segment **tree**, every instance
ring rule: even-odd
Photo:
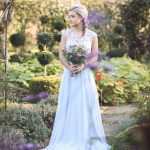
[[[128,46],[129,47],[128,52],[129,57],[130,57],[133,59],[140,60],[142,55],[146,53],[145,52],[149,51],[150,52],[147,45],[148,45],[148,41],[149,35],[150,33],[147,33],[147,32],[150,27],[150,1],[146,0],[131,0],[133,1],[129,1],[124,4],[120,5],[122,23],[125,27],[126,31],[125,35]]]

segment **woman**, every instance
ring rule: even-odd
[[[98,100],[98,96],[95,82],[92,70],[87,66],[97,61],[97,56],[90,59],[86,63],[79,66],[75,65],[70,65],[65,58],[63,49],[67,51],[71,45],[82,45],[85,49],[87,53],[92,53],[90,52],[97,53],[98,51],[98,41],[97,34],[87,28],[87,22],[88,12],[84,5],[77,4],[69,7],[68,14],[69,18],[71,27],[63,32],[61,39],[60,44],[59,56],[60,60],[65,67],[63,74],[62,79],[61,85],[59,91],[58,103],[56,113],[52,134],[49,144],[44,150],[109,150],[110,148],[106,141],[102,123],[99,104]],[[72,76],[73,73],[77,73],[78,75]]]

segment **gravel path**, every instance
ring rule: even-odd
[[[102,116],[103,124],[106,136],[107,139],[109,144],[112,142],[120,126],[132,120],[132,118],[130,118],[130,116],[136,109],[137,108],[133,105],[120,105],[118,106],[101,106],[100,109],[101,107],[101,112]]]

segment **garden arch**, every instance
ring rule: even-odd
[[[6,75],[7,69],[8,60],[7,53],[8,52],[7,47],[7,28],[9,19],[12,6],[13,0],[0,0],[0,63],[3,63],[4,65],[4,72],[5,74]],[[5,109],[6,111],[7,103],[7,86],[5,82],[5,89],[3,91],[5,102]],[[5,76],[4,78],[6,81],[6,76]]]

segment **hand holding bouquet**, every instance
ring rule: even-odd
[[[84,59],[87,57],[85,57],[87,54],[86,50],[84,50],[83,46],[72,45],[72,47],[71,45],[67,51],[65,49],[64,51],[64,55],[69,64],[72,65],[80,66],[84,64],[86,60]],[[73,76],[79,72],[75,72],[77,73],[72,73],[72,77]]]

